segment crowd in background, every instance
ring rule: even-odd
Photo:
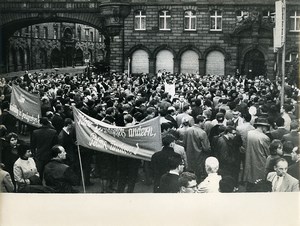
[[[166,72],[153,76],[146,74],[131,75],[114,73],[107,75],[99,75],[92,73],[66,74],[54,73],[26,73],[22,76],[8,80],[2,79],[0,88],[1,100],[0,131],[1,141],[1,191],[32,192],[78,192],[72,187],[80,184],[80,170],[72,110],[73,105],[86,114],[106,123],[118,126],[132,126],[160,115],[163,149],[153,155],[150,162],[99,152],[80,147],[85,186],[92,185],[91,177],[101,178],[101,192],[134,192],[134,187],[139,175],[139,170],[143,169],[146,184],[153,184],[153,192],[238,192],[241,185],[246,187],[246,191],[299,191],[299,161],[298,88],[293,84],[285,84],[284,101],[283,107],[280,102],[281,88],[281,80],[272,81],[262,76],[257,77],[253,80],[241,75],[218,76],[214,75],[182,74],[174,75]],[[12,83],[18,85],[29,92],[39,94],[41,98],[41,128],[34,128],[19,121],[8,113]],[[165,91],[166,84],[175,84],[175,93],[171,95]],[[18,135],[30,136],[29,142],[22,141]]]

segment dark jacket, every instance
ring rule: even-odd
[[[56,130],[47,126],[41,126],[43,127],[37,129],[32,132],[31,141],[31,145],[33,152],[35,158],[40,161],[49,161],[51,158],[51,148],[56,144],[58,144],[58,139]]]
[[[58,160],[52,160],[47,164],[46,165],[44,171],[44,178],[47,186],[51,187],[52,188],[56,191],[60,193],[65,193],[76,192],[76,190],[74,190],[72,186],[76,185],[79,183],[79,179],[70,167],[67,165]]]
[[[162,193],[178,193],[180,189],[180,186],[178,181],[179,177],[179,176],[174,174],[168,173],[167,173],[162,176],[160,181],[159,192]]]
[[[170,147],[162,147],[164,148],[160,151],[153,154],[151,160],[151,167],[153,172],[154,182],[154,191],[157,192],[158,192],[158,188],[160,183],[161,176],[166,173],[170,170],[167,164],[167,161],[169,157],[175,154],[174,149]]]

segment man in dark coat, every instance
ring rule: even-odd
[[[280,117],[276,120],[276,124],[278,128],[275,130],[270,132],[271,138],[270,136],[271,140],[277,139],[280,140],[282,140],[283,136],[288,133],[289,133],[289,131],[285,129],[284,124],[284,119],[281,117]]]
[[[300,154],[299,147],[295,147],[292,151],[291,156],[292,156],[292,160],[296,163],[293,163],[290,167],[289,165],[288,172],[290,175],[298,180],[300,180]]]
[[[284,135],[283,135],[282,139],[283,143],[287,141],[291,141],[293,143],[294,147],[298,147],[299,145],[299,135],[300,135],[298,131],[298,122],[296,121],[292,121],[290,125],[291,129],[292,130],[288,133]]]
[[[34,154],[34,158],[36,162],[37,168],[39,172],[41,178],[42,180],[43,175],[44,167],[51,159],[51,149],[54,145],[58,143],[58,138],[56,130],[52,127],[50,123],[46,117],[42,117],[40,120],[41,127],[33,131],[31,137],[31,145],[32,151]]]
[[[72,186],[80,184],[79,183],[79,179],[73,171],[69,166],[63,163],[63,162],[66,158],[67,153],[66,153],[64,148],[60,145],[54,145],[51,150],[52,154],[52,158],[49,163],[46,164],[44,172],[44,178],[47,186],[51,187],[52,188],[57,192],[62,193],[68,193],[77,192]]]
[[[173,147],[175,143],[175,139],[172,135],[168,134],[162,139],[163,146],[162,150],[153,154],[151,160],[151,167],[153,172],[154,182],[154,189],[153,189],[155,193],[159,192],[159,188],[161,176],[166,173],[170,170],[168,165],[167,164],[168,158],[171,156],[175,155],[175,153]]]
[[[161,178],[159,188],[159,192],[162,193],[178,193],[180,189],[179,180],[179,176],[183,171],[184,167],[184,163],[180,155],[176,153],[174,155],[170,156],[169,157],[167,163],[169,168],[170,168],[169,172],[165,173]]]
[[[204,164],[205,160],[210,154],[210,145],[206,132],[201,128],[203,123],[204,123],[204,117],[199,115],[196,118],[195,123],[193,126],[188,128],[185,133],[183,139],[184,147],[186,151],[188,166],[188,170],[195,172],[196,175],[199,182],[207,176],[205,171],[205,167]]]
[[[219,173],[223,176],[228,176],[226,175],[232,176],[235,180],[236,184],[235,184],[237,188],[238,183],[238,179],[240,167],[239,162],[240,164],[240,155],[239,148],[242,144],[241,139],[237,139],[240,138],[236,136],[236,130],[233,126],[229,126],[227,127],[226,127],[224,135],[220,136],[217,141],[216,148],[216,157],[219,161],[220,165],[219,169]]]

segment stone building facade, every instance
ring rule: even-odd
[[[91,63],[98,62],[105,59],[106,53],[103,35],[95,28],[83,24],[62,22],[60,23],[48,23],[38,24],[23,28],[15,32],[13,36],[9,39],[10,46],[8,55],[9,59],[9,71],[16,71],[32,69],[52,68],[56,67],[79,66],[85,65],[89,62]]]
[[[273,35],[275,4],[275,0],[257,1],[198,1],[188,0],[162,1],[132,0],[130,14],[124,19],[124,28],[119,35],[114,37],[111,43],[111,53],[110,58],[112,66],[118,71],[129,70],[133,73],[156,73],[164,70],[174,73],[225,74],[232,74],[238,71],[250,77],[265,75],[271,78],[275,77],[275,68],[279,69],[280,65],[275,65],[278,53],[274,53],[273,42]],[[287,1],[286,59],[287,63],[298,57],[300,40],[300,4],[295,1]],[[280,60],[281,54],[279,50],[278,55]]]

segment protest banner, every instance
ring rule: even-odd
[[[28,124],[36,127],[40,127],[39,120],[41,116],[41,107],[40,96],[37,94],[32,94],[13,84],[12,89],[10,105],[9,113],[18,119]]]
[[[150,161],[153,154],[154,153],[161,150],[161,135],[159,117],[153,119],[137,125],[129,127],[120,127],[111,125],[90,117],[74,107],[73,108],[73,113],[74,117],[77,141],[78,145],[95,150],[126,157],[135,158]]]

